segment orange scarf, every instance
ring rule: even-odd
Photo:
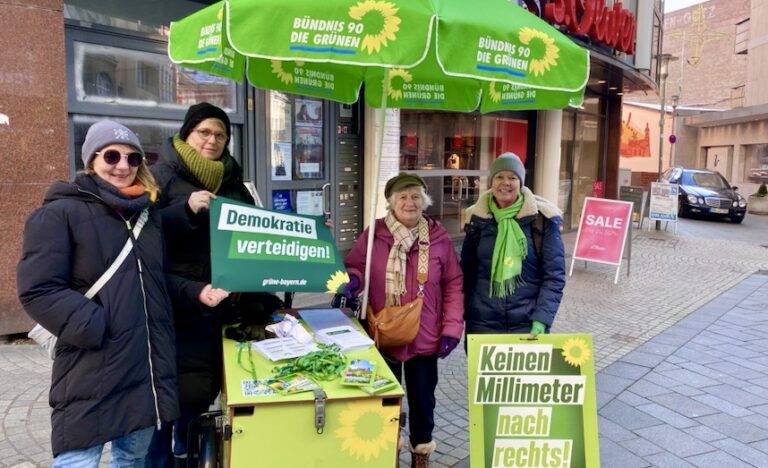
[[[156,202],[157,193],[153,191],[148,191],[144,185],[137,178],[134,182],[134,184],[128,187],[118,189],[120,193],[127,197],[133,198],[137,198],[144,194],[145,192],[149,192],[150,202]]]

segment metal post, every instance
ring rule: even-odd
[[[661,93],[659,124],[659,143],[658,166],[657,181],[661,181],[662,173],[664,138],[664,132],[666,112],[665,106],[666,96],[666,82],[668,75],[668,63],[678,59],[670,54],[660,54],[658,58],[659,62],[659,85]],[[661,223],[657,219],[655,227],[656,231],[661,229]]]
[[[676,128],[675,124],[676,118],[676,112],[680,96],[678,95],[673,95],[671,99],[672,99],[672,111],[671,130],[671,134],[676,135]],[[674,167],[675,164],[674,159],[676,144],[676,140],[675,143],[671,143],[670,148],[670,167]]]

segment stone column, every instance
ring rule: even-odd
[[[539,195],[557,204],[559,196],[560,164],[561,156],[562,124],[563,110],[538,111],[536,138],[536,159],[534,183],[534,192]]]

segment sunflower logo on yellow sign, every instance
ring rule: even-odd
[[[290,84],[294,82],[294,77],[292,71],[288,71],[284,69],[283,64],[286,63],[278,60],[271,60],[271,69],[272,73],[278,77],[282,83],[286,84]],[[303,66],[303,61],[297,61],[293,62],[294,68],[301,67]]]
[[[577,338],[570,338],[563,344],[562,355],[565,361],[570,365],[575,367],[579,367],[588,361],[591,357],[591,351],[588,345],[584,340]]]
[[[530,28],[525,27],[521,29],[518,38],[525,45],[531,45],[532,41],[537,40],[543,43],[543,57],[531,59],[529,63],[529,72],[536,76],[542,75],[552,67],[556,66],[560,51],[556,45],[554,39],[543,32]]]
[[[340,271],[335,271],[331,276],[326,283],[327,293],[334,294],[343,294],[345,286],[349,283],[349,277],[347,273]]]
[[[362,49],[367,50],[368,54],[379,53],[382,47],[387,47],[388,41],[396,39],[396,34],[399,30],[399,26],[401,19],[395,15],[400,10],[392,3],[383,1],[369,0],[365,0],[350,8],[348,13],[351,18],[364,23],[364,31],[379,31],[374,33],[365,33],[362,40]]]
[[[393,442],[386,430],[386,424],[390,416],[379,400],[358,401],[353,405],[349,405],[339,416],[340,427],[336,430],[334,435],[342,440],[341,449],[357,460],[369,461],[378,458]]]
[[[404,69],[392,69],[390,72],[387,85],[387,94],[394,100],[401,100],[403,97],[403,93],[402,89],[393,87],[393,81],[398,80],[402,81],[402,83],[408,83],[412,81],[412,75]]]

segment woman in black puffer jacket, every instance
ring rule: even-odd
[[[192,289],[189,281],[164,273],[163,237],[160,217],[153,207],[158,192],[156,184],[144,161],[144,154],[136,135],[116,122],[105,120],[92,125],[83,144],[82,158],[86,169],[71,182],[57,182],[49,189],[42,206],[29,217],[25,228],[23,250],[17,273],[19,298],[28,314],[57,337],[50,393],[54,466],[98,465],[104,443],[112,441],[112,463],[117,466],[142,465],[155,426],[178,416],[173,322],[169,294],[177,297]],[[114,262],[143,212],[149,215],[125,260],[91,300],[83,295]],[[207,304],[215,307],[227,294],[199,284]]]
[[[242,170],[226,148],[231,136],[229,118],[222,109],[207,103],[190,106],[179,133],[171,139],[160,160],[151,168],[164,194],[159,204],[167,207],[163,216],[171,272],[190,280],[211,282],[210,238],[208,208],[211,198],[219,196],[254,205],[254,200],[243,183]],[[221,388],[222,366],[221,329],[223,322],[246,307],[252,312],[259,312],[265,322],[271,312],[283,305],[275,295],[250,293],[234,295],[213,310],[182,301],[173,303],[175,319],[180,408],[181,414],[172,431],[167,425],[155,435],[148,459],[148,467],[170,467],[171,433],[173,433],[173,455],[178,458],[186,457],[187,429],[190,422],[207,410]],[[177,210],[182,205],[186,210]]]

